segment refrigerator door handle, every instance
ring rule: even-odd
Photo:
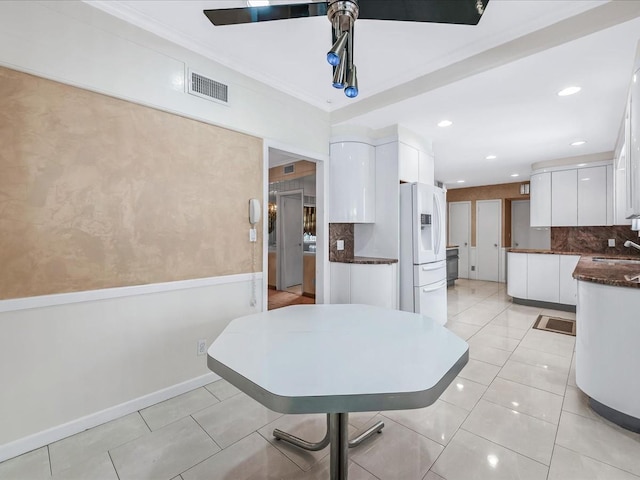
[[[434,239],[434,252],[437,258],[440,252],[441,248],[441,207],[438,195],[434,193],[433,197],[434,203],[434,208],[435,226],[433,234],[435,238]]]
[[[422,271],[428,271],[440,269],[441,268],[443,268],[447,265],[441,261],[437,261],[439,262],[433,262],[422,266]]]
[[[447,280],[446,282],[446,279],[442,281],[435,285],[427,287],[424,287],[422,290],[423,293],[426,293],[434,291],[446,286]]]

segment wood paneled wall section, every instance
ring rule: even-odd
[[[270,168],[269,171],[269,182],[292,180],[298,178],[315,174],[316,172],[316,163],[307,161],[302,160],[293,162],[294,166],[294,173],[288,174],[284,174],[284,167],[292,164],[291,163]]]
[[[520,195],[520,185],[524,183],[528,184],[530,182],[522,182],[453,189],[447,191],[447,202],[471,201],[471,245],[476,246],[476,200],[491,200],[498,199],[502,200],[502,247],[511,247],[511,200],[529,200],[529,195]]]
[[[262,176],[263,148],[261,139],[5,68],[0,69],[0,295],[2,299],[171,281],[250,272],[252,247],[248,240],[248,198],[262,198]],[[258,241],[256,265],[261,265],[261,245]]]

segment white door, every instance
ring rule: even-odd
[[[484,200],[476,202],[476,247],[477,269],[477,278],[480,280],[495,281],[499,281],[499,275],[501,238],[501,200]]]
[[[458,245],[459,249],[458,272],[459,278],[469,278],[469,255],[471,228],[471,202],[449,202],[449,217],[448,244],[453,245]]]
[[[278,241],[281,261],[280,268],[281,274],[278,289],[283,290],[289,287],[302,284],[303,274],[303,205],[302,192],[299,191],[295,193],[286,192],[278,195],[278,212],[277,221],[279,224],[279,234]]]
[[[530,227],[530,200],[518,200],[512,202],[512,217],[511,221],[512,227],[512,247],[520,249],[550,249],[550,232],[549,227]]]

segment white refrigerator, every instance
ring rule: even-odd
[[[418,313],[432,318],[443,325],[447,322],[446,239],[445,191],[439,187],[416,183],[400,185],[400,256],[399,260],[400,292],[400,309]]]

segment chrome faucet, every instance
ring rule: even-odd
[[[624,244],[625,247],[630,248],[628,247],[633,247],[639,250],[640,250],[640,245],[637,244],[629,240],[627,240]]]

